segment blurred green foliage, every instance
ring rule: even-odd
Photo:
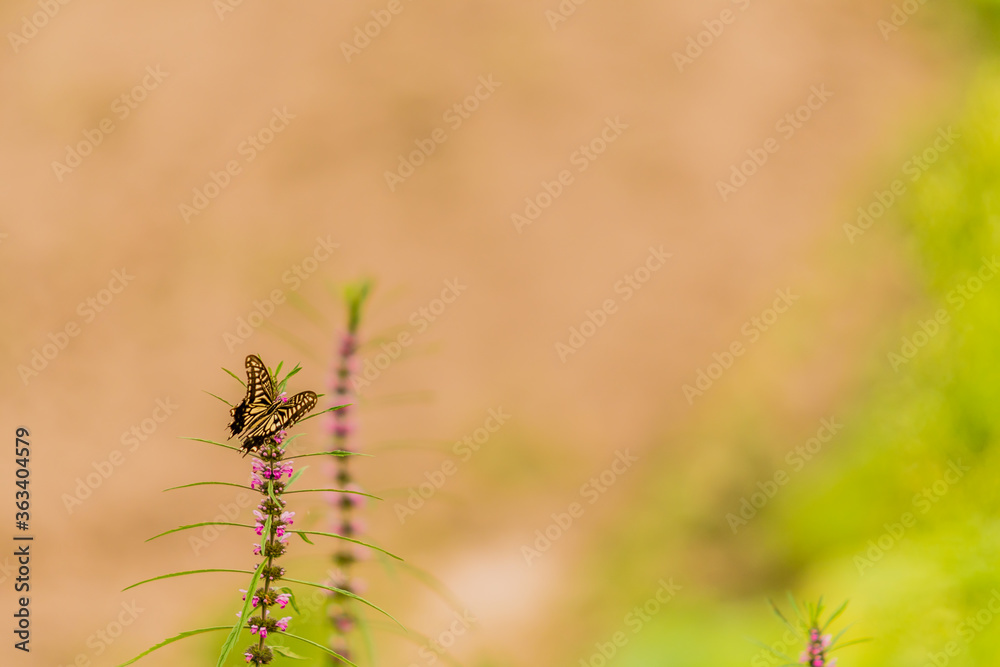
[[[641,507],[623,525],[610,526],[592,565],[594,576],[615,582],[617,592],[590,601],[596,607],[620,610],[650,594],[654,573],[673,574],[688,588],[619,652],[616,665],[777,665],[743,638],[781,643],[783,629],[774,623],[764,599],[792,588],[797,595],[852,600],[844,624],[858,623],[852,634],[876,639],[839,654],[839,667],[925,666],[956,667],[993,664],[1000,653],[1000,335],[1000,61],[989,61],[980,68],[959,117],[930,132],[912,148],[929,162],[912,180],[905,175],[907,191],[875,226],[900,225],[904,241],[898,252],[909,260],[921,297],[911,312],[892,322],[866,392],[850,406],[830,406],[844,417],[845,428],[734,536],[722,517],[736,506],[726,488],[706,488],[697,471],[676,472],[669,454],[645,463],[649,473],[632,503]],[[777,468],[788,466],[783,456],[770,463],[748,460],[749,476],[740,480],[740,495],[748,495]],[[766,425],[737,415],[740,431],[732,436],[753,445],[767,440]],[[950,128],[958,137],[943,151],[933,142]],[[623,625],[611,611],[603,615],[607,635]],[[582,642],[571,664],[581,664],[594,649]],[[996,12],[1000,2],[982,2],[983,11]],[[783,645],[782,650],[797,656],[802,647]]]

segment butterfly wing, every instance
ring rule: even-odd
[[[283,430],[289,428],[308,414],[317,405],[318,397],[313,391],[304,391],[293,396],[285,403],[278,402],[274,404],[262,414],[248,424],[245,430],[243,447],[245,451],[251,451],[259,447],[269,438],[273,437]]]
[[[247,392],[243,401],[231,410],[232,421],[229,427],[232,435],[236,436],[245,432],[253,423],[261,418],[275,403],[275,388],[273,380],[267,368],[257,355],[248,355],[245,362],[247,374]]]

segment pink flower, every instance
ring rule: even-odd
[[[291,596],[287,594],[281,594],[276,597],[275,601],[283,610],[288,603],[289,603]]]
[[[288,624],[292,617],[284,617],[276,622],[276,626],[282,631],[287,631]]]

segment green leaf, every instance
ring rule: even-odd
[[[838,650],[853,645],[868,642],[874,640],[871,638],[861,638],[849,641],[834,648],[830,648],[829,651]]]
[[[211,481],[206,481],[202,482],[197,482],[169,488],[163,490],[168,491],[204,485],[218,485],[235,487],[250,490],[256,490],[251,488],[248,486],[229,482]]]
[[[286,632],[281,634],[283,636],[293,638],[311,645],[320,649],[334,656],[353,667],[358,667],[357,665],[341,655],[325,646],[308,639]]]
[[[795,612],[797,618],[801,620],[803,616],[798,606],[794,597],[790,591],[788,591],[787,594],[792,608]]]
[[[231,630],[230,626],[217,626],[182,632],[175,636],[167,639],[153,646],[142,653],[124,663],[122,663],[117,667],[125,667],[137,661],[152,652],[167,645],[185,638],[209,632],[225,630]]]
[[[211,569],[205,569],[185,571],[168,574],[155,577],[135,583],[123,589],[122,592],[126,591],[144,584],[163,579],[192,574],[218,572],[252,574],[253,572],[248,570],[226,569],[213,568]]]
[[[363,492],[341,489],[324,488],[322,489],[306,489],[290,491],[285,492],[291,494],[297,493],[320,492],[332,492],[359,495],[378,500],[384,500],[381,497]]]
[[[297,532],[298,536],[304,541],[308,544],[312,545],[316,544],[315,543],[311,541],[308,537],[300,532]]]
[[[253,573],[250,583],[247,588],[247,592],[237,624],[233,626],[232,630],[223,645],[216,667],[222,667],[232,651],[239,636],[241,630],[245,627],[252,604],[253,596],[253,591],[255,591],[259,577],[268,560],[262,558],[261,562]],[[265,525],[265,531],[269,533],[271,522],[269,515]]]
[[[286,646],[280,645],[276,645],[272,644],[270,647],[272,651],[281,655],[287,658],[299,660],[304,660],[306,658],[297,654]]]
[[[231,371],[227,369],[224,367],[222,367],[222,370],[238,381],[242,386],[246,387],[246,383],[238,376]]]
[[[323,589],[341,594],[345,596],[356,600],[376,610],[395,622],[401,628],[406,629],[401,623],[390,614],[364,598],[353,593],[339,588],[326,586],[318,583],[282,577],[282,581],[310,586]]]
[[[230,403],[226,400],[212,393],[205,390],[203,390],[203,392],[221,401],[227,405],[233,408],[233,404]]]
[[[353,404],[344,404],[328,408],[318,412],[315,412],[300,420],[298,423],[301,423],[305,421],[329,412],[331,412]]]
[[[194,441],[210,444],[227,449],[235,451],[242,451],[242,449],[214,441],[209,440],[200,438],[187,437],[181,436],[181,439],[189,440]]]
[[[276,506],[280,507],[282,506],[274,491],[274,480],[268,480],[268,484],[267,493],[269,497]]]
[[[795,636],[800,636],[800,631],[789,622],[781,612],[776,605],[773,600],[769,599],[768,600],[774,612],[788,628],[792,631]]]
[[[313,531],[305,531],[295,530],[288,532],[303,533],[310,535],[316,535],[330,537],[347,541],[376,550],[398,560],[402,561],[402,558],[383,549],[362,541],[332,533]]]
[[[244,524],[228,522],[218,522],[213,521],[209,522],[204,522],[182,526],[174,529],[169,530],[149,538],[144,541],[148,542],[163,536],[173,533],[188,529],[211,525],[233,526],[249,528],[253,528],[254,526],[248,524]]]
[[[289,480],[285,485],[285,490],[290,486],[307,470],[309,466],[304,466],[295,472]]]
[[[824,631],[845,611],[849,601],[845,601],[829,618],[823,626],[822,629]]]
[[[340,457],[356,456],[373,457],[373,455],[364,453],[345,451],[347,450],[333,450],[330,451],[300,454],[295,455],[295,458],[301,458],[317,456],[323,456],[330,455]]]

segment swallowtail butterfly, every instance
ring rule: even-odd
[[[246,357],[247,391],[245,398],[231,410],[232,421],[229,426],[232,436],[240,439],[245,454],[255,450],[281,431],[290,427],[300,420],[316,406],[318,398],[316,393],[309,391],[301,392],[287,399],[276,395],[275,382],[267,368],[258,356],[250,355]]]

